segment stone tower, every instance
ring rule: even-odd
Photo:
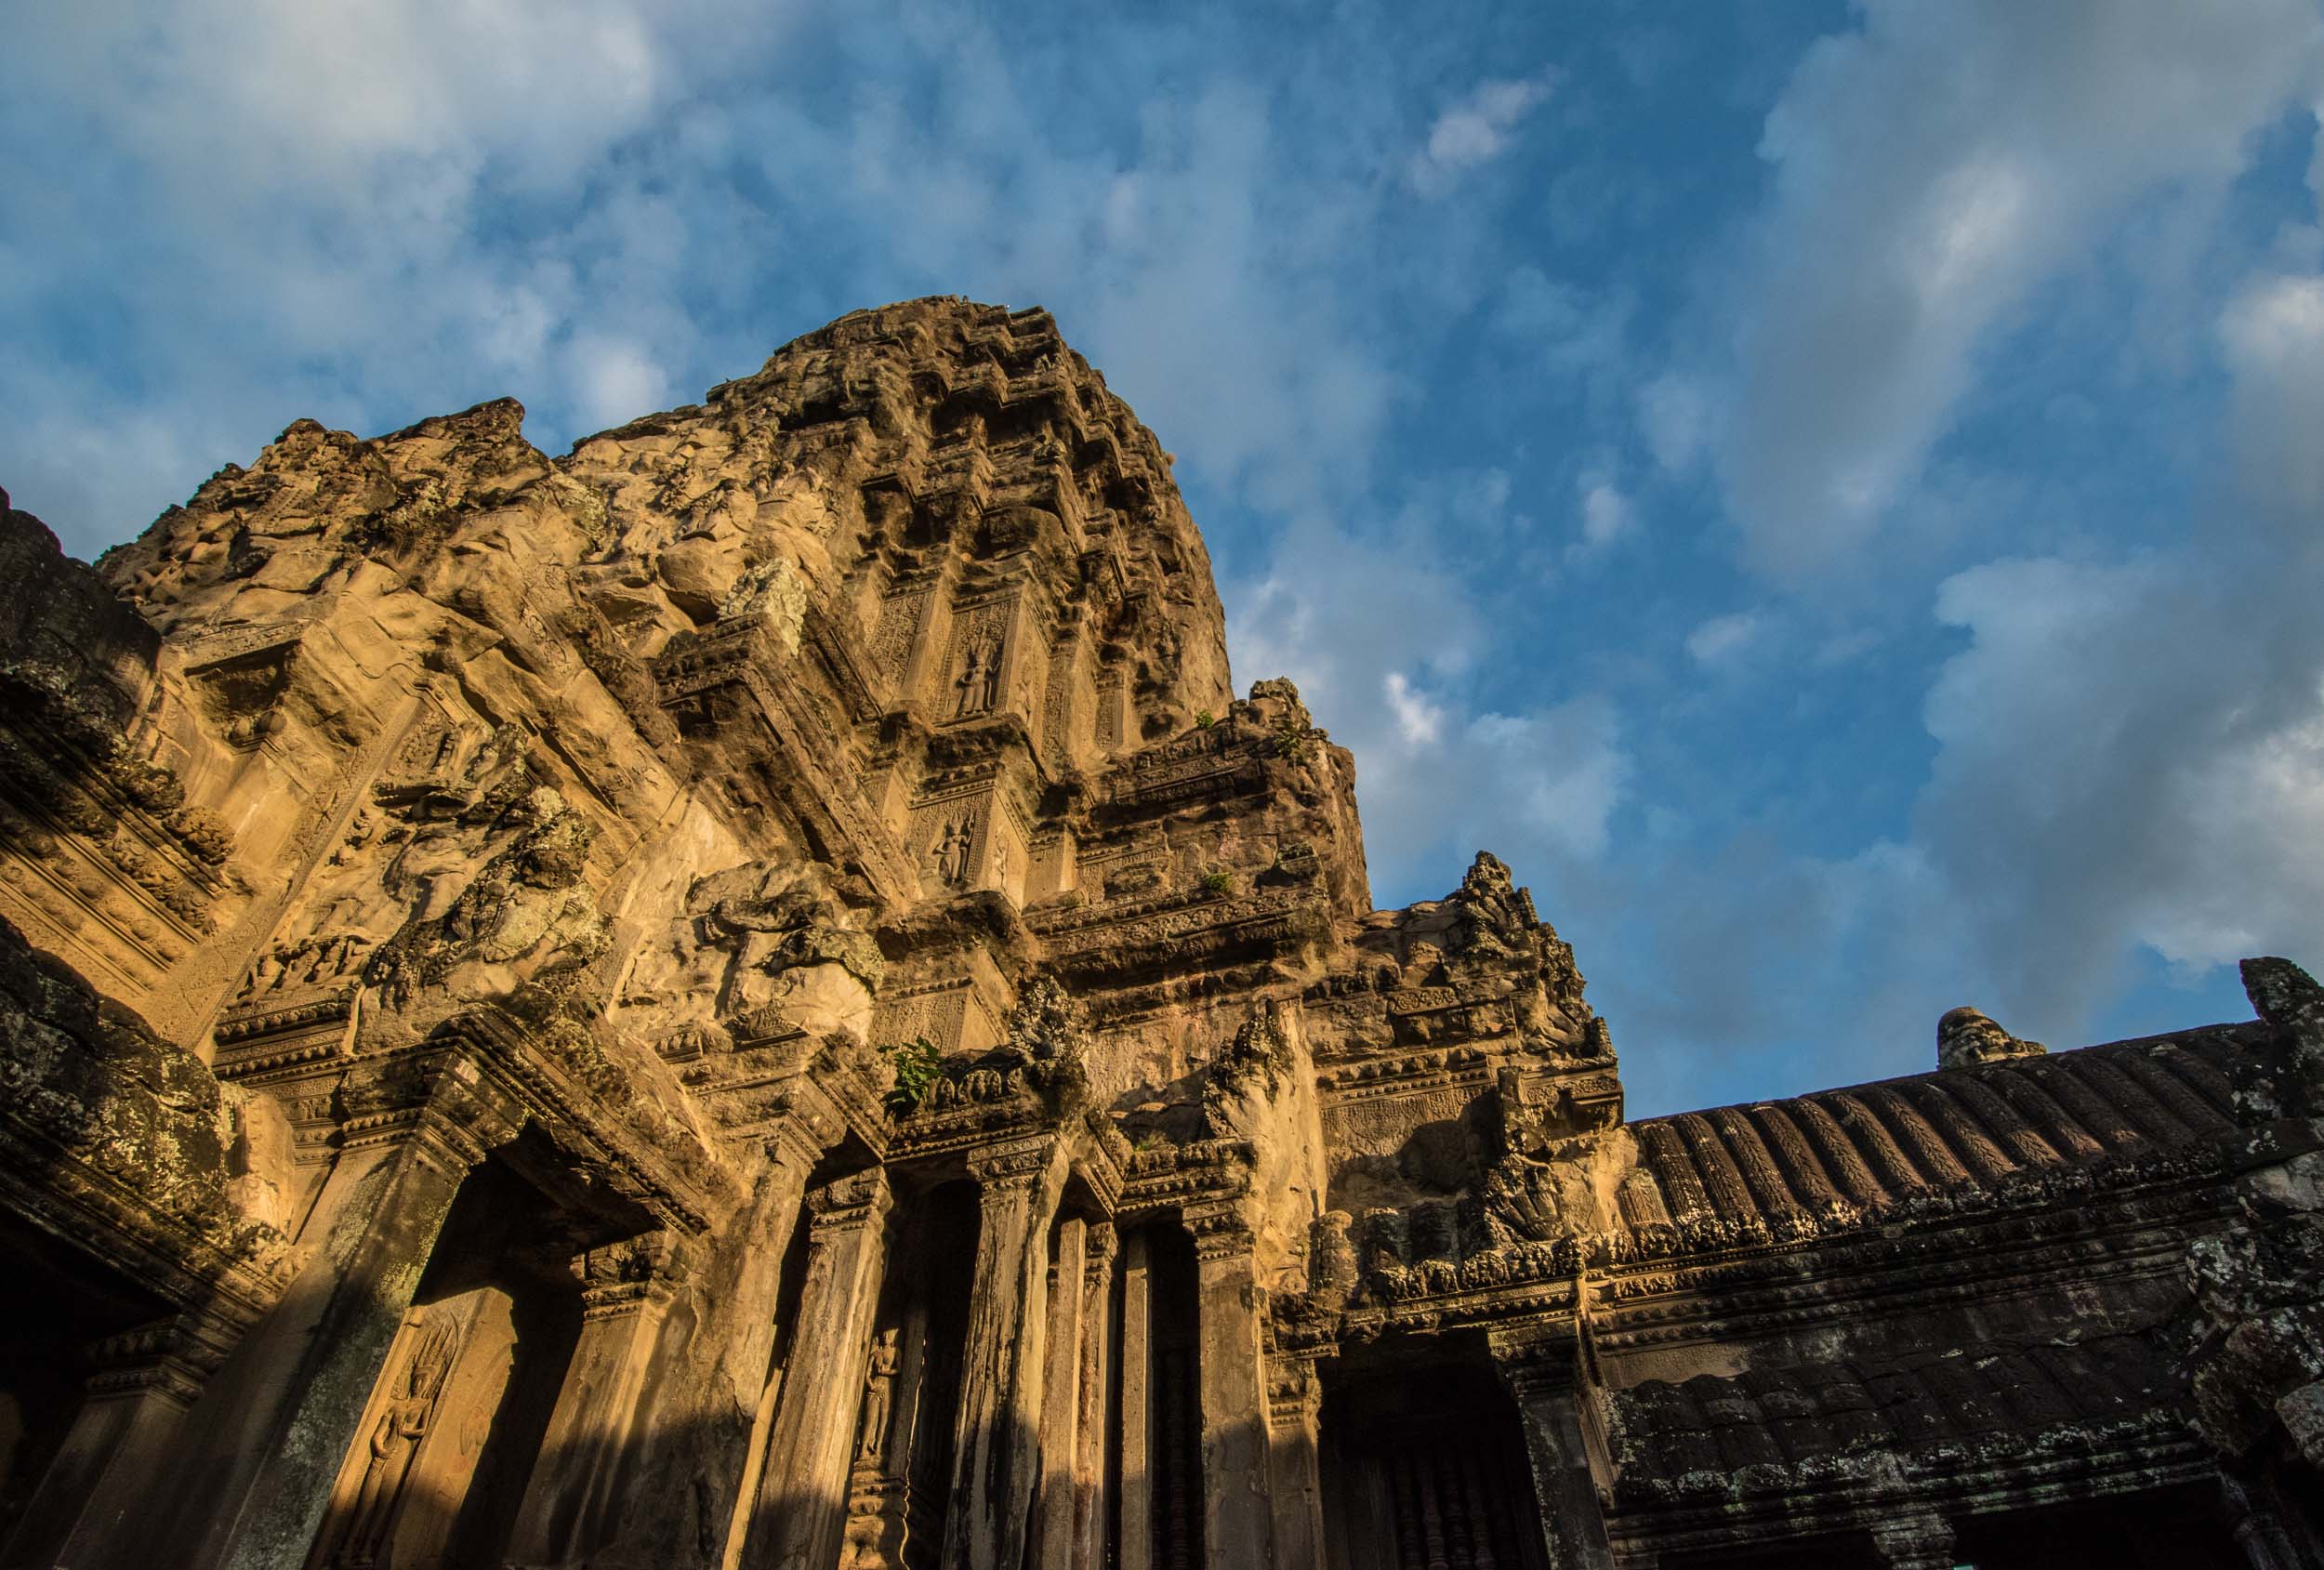
[[[1352,764],[1280,679],[1235,693],[1207,554],[1157,442],[1041,313],[937,298],[852,314],[781,350],[755,375],[547,458],[502,402],[366,442],[303,421],[90,570],[16,512],[0,543],[0,1187],[7,1340],[0,1358],[0,1567],[368,1566],[1499,1570],[1729,1563],[2055,1564],[2058,1543],[2119,1563],[2316,1564],[2315,1465],[2324,1455],[2317,1160],[2324,993],[2282,960],[2250,963],[2257,1021],[2053,1056],[1969,1009],[1946,1016],[1936,1072],[1793,1100],[1629,1122],[1611,1040],[1565,945],[1489,853],[1440,902],[1371,909]]]

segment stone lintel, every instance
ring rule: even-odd
[[[196,1311],[160,1319],[92,1343],[88,1351],[95,1369],[86,1385],[90,1400],[155,1397],[180,1410],[191,1407],[240,1338],[244,1326]]]

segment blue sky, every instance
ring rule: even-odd
[[[2318,222],[2324,20],[2313,0],[1415,7],[742,6],[713,0],[35,2],[14,15],[0,178],[0,484],[91,555],[305,415],[367,434],[509,393],[542,447],[683,401],[847,309],[931,292],[1045,307],[1163,439],[1217,559],[1238,681],[1285,672],[1356,758],[1376,898],[1385,905],[1444,893],[1481,845],[1508,859],[1577,951],[1623,1055],[1633,1113],[1774,1094],[1928,1067],[1937,1015],[1964,1001],[2057,1047],[2246,1015],[2232,961],[2263,951],[2324,963],[2324,244]]]

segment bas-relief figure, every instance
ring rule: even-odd
[[[957,696],[954,708],[955,718],[964,718],[991,711],[998,704],[1003,670],[1003,640],[997,635],[974,635],[969,640],[963,656],[962,670],[956,682]]]
[[[427,1437],[457,1348],[456,1326],[445,1320],[420,1320],[408,1355],[390,1379],[387,1396],[367,1438],[367,1454],[359,1485],[349,1507],[339,1548],[328,1562],[333,1567],[377,1565],[420,1441]]]
[[[974,822],[971,817],[947,819],[941,828],[934,846],[934,859],[939,878],[944,884],[957,887],[965,884],[970,877],[974,838]]]
[[[867,1373],[859,1441],[855,1458],[860,1461],[877,1463],[885,1452],[892,1399],[892,1386],[899,1366],[898,1332],[891,1328],[881,1332],[873,1343]]]
[[[1372,908],[1351,759],[1279,679],[1235,692],[1207,555],[1158,442],[1038,312],[939,297],[848,315],[685,407],[542,454],[504,401],[365,441],[301,420],[92,569],[18,511],[1,528],[0,849],[0,1222],[12,1268],[0,1391],[22,1429],[0,1484],[0,1570],[433,1562],[536,1566],[1547,1566],[2324,1564],[2316,1504],[2324,1446],[2324,991],[2288,959],[2246,963],[2253,1018],[2053,1051],[1967,1008],[1943,1016],[1926,1073],[1746,1105],[1629,1117],[1614,1032],[1512,868],[1482,852],[1439,900]],[[1049,670],[1043,739],[997,722],[1007,661],[997,602]],[[442,1304],[484,1282],[506,1312],[464,1352]]]

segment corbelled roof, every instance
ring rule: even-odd
[[[1878,1454],[1948,1470],[2117,1442],[2146,1429],[2166,1439],[2173,1427],[2163,1406],[2178,1387],[2149,1339],[2123,1335],[2028,1347],[1962,1349],[1914,1348],[1808,1366],[1756,1370],[1728,1379],[1703,1374],[1680,1383],[1650,1381],[1604,1396],[1609,1440],[1623,1496],[1673,1499],[1789,1489],[1860,1471]]]
[[[2080,1186],[2106,1177],[2207,1165],[2239,1126],[2230,1079],[2236,1060],[2255,1042],[2261,1027],[2241,1024],[1982,1064],[1796,1097],[1640,1120],[1631,1126],[1669,1220],[1683,1236],[1710,1241],[1723,1234],[1791,1235],[1906,1211],[1977,1206],[2005,1200],[2024,1184]],[[1625,1218],[1634,1229],[1659,1224],[1652,1197],[1634,1189],[1625,1194]]]

